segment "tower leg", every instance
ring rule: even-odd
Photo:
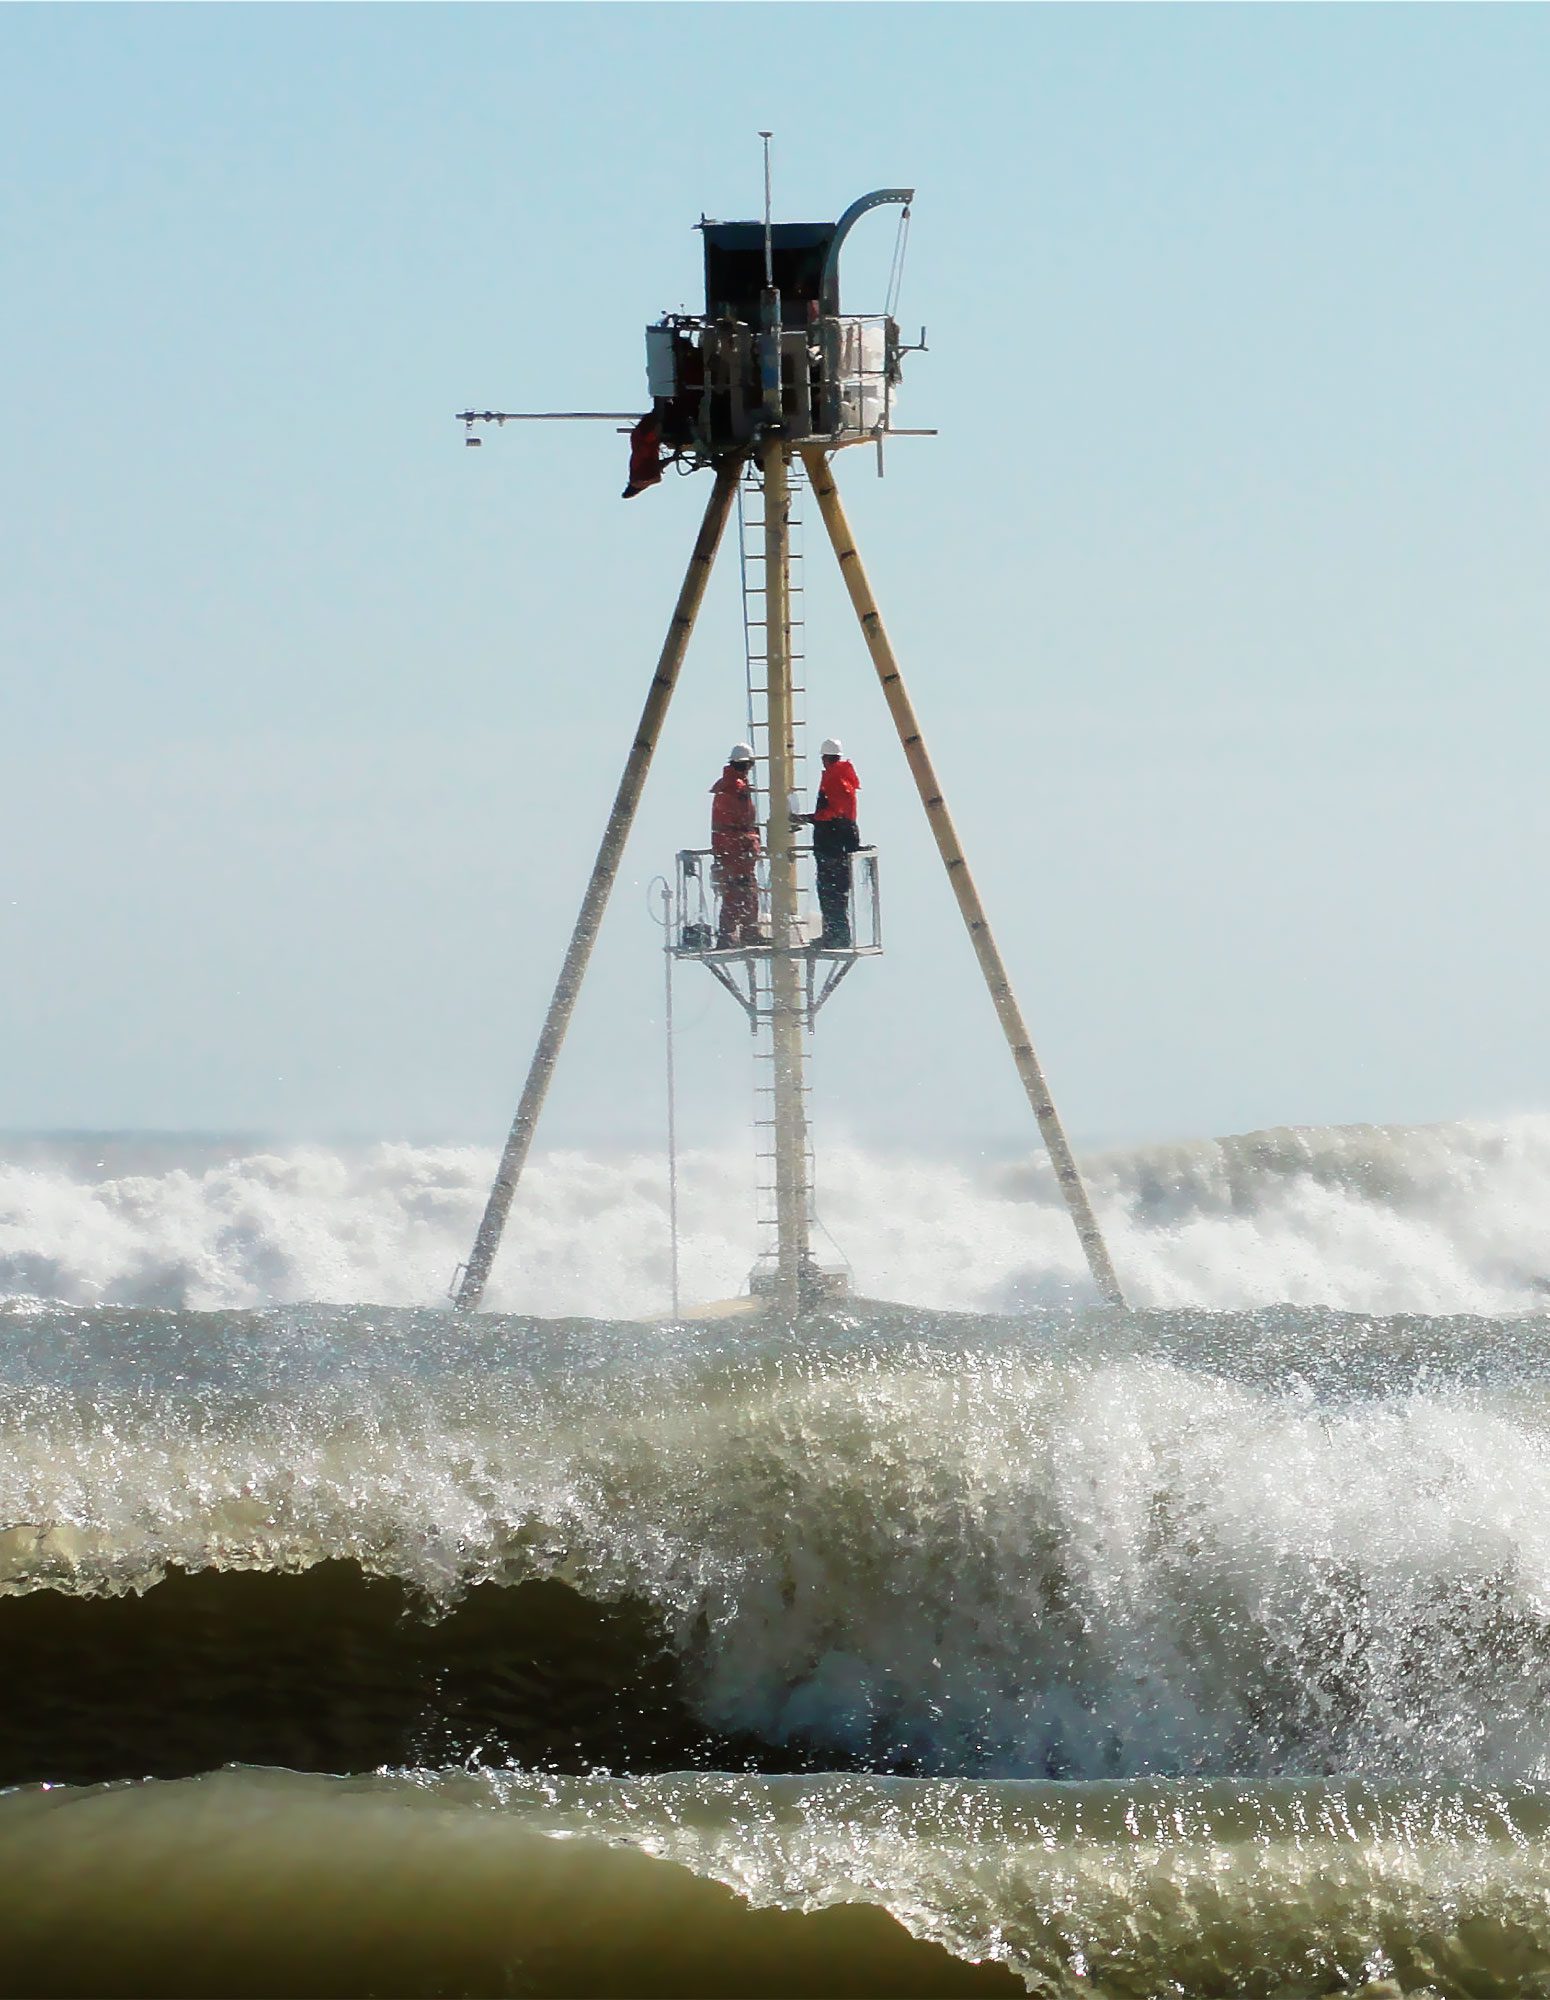
[[[741,461],[731,460],[720,466],[574,928],[479,1229],[455,1297],[457,1310],[473,1310],[480,1303],[601,922],[737,489]]]
[[[807,1134],[804,1077],[805,968],[798,960],[796,871],[790,809],[794,775],[789,594],[789,489],[785,445],[777,434],[769,434],[761,447],[765,519],[766,647],[770,818],[768,836],[771,891],[771,1012],[777,1239],[776,1307],[788,1316],[799,1311],[808,1257]]]
[[[827,458],[821,448],[806,447],[802,455],[831,543],[988,989],[1046,1147],[1095,1282],[1107,1303],[1124,1305],[1123,1293],[971,874],[844,513]]]

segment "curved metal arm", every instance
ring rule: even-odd
[[[908,207],[914,198],[915,189],[891,188],[876,190],[862,196],[848,206],[839,219],[827,251],[821,279],[820,294],[826,311],[837,311],[837,278],[839,253],[852,227],[866,213],[878,206],[892,204]]]

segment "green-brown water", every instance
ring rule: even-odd
[[[1550,1324],[1543,1320],[1372,1319],[1302,1310],[1254,1314],[1046,1312],[1015,1320],[877,1312],[791,1333],[292,1308],[251,1314],[12,1306],[0,1314],[0,1648],[6,1687],[0,1733],[0,1988],[10,1993],[1033,1993],[1099,1995],[1550,1994]]]

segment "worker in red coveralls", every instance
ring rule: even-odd
[[[712,788],[711,840],[713,861],[712,881],[719,898],[717,949],[731,949],[738,945],[758,945],[767,942],[759,929],[756,869],[761,852],[756,800],[750,781],[755,756],[750,746],[741,742],[733,745],[721,777]]]
[[[795,823],[812,825],[818,896],[822,918],[822,935],[816,942],[816,949],[852,949],[851,909],[852,855],[860,846],[857,812],[858,776],[837,738],[825,739],[821,749],[823,767],[814,814],[794,816]]]

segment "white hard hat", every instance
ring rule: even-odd
[[[821,755],[825,757],[831,756],[842,758],[844,753],[842,744],[839,739],[831,737],[824,740],[821,747]]]
[[[732,764],[743,763],[751,763],[755,761],[753,749],[747,743],[739,742],[734,744],[728,754],[728,762]]]

